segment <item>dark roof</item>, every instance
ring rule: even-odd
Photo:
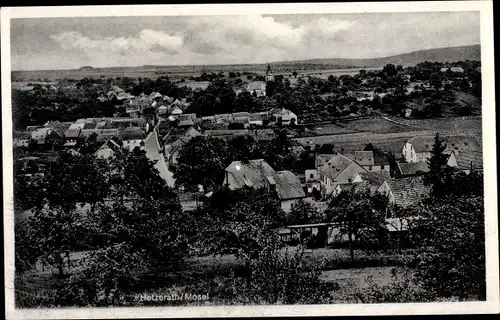
[[[406,178],[396,179],[386,180],[386,181],[394,198],[395,203],[404,206],[410,205],[416,203],[428,195],[430,191],[430,187],[425,185],[421,177],[410,177]]]
[[[397,164],[399,169],[402,176],[408,176],[415,175],[428,172],[430,170],[426,161],[423,162],[409,163],[399,163]]]
[[[460,151],[462,152],[454,153],[454,154],[457,161],[458,168],[463,170],[467,170],[471,169],[471,164],[473,169],[483,169],[483,158],[482,151]]]
[[[97,123],[93,122],[87,122],[89,123],[85,123],[83,127],[83,129],[92,129],[96,128]]]
[[[50,121],[46,123],[45,127],[56,129],[61,129],[66,130],[68,127],[69,126],[58,121]]]
[[[66,130],[65,135],[66,138],[78,138],[80,136],[81,130],[82,129],[68,129],[70,130]]]
[[[359,175],[361,176],[362,180],[372,185],[380,186],[384,181],[390,179],[390,175],[386,171],[382,171],[380,172],[360,172]]]
[[[133,140],[142,139],[144,136],[144,134],[141,128],[133,127],[129,128],[127,128],[123,130],[121,130],[119,135],[122,140]]]
[[[444,136],[440,138],[444,140],[446,147],[446,152],[451,152],[454,150],[481,150],[480,144],[476,137],[472,135],[454,135],[450,136]],[[416,153],[426,152],[430,152],[433,146],[435,137],[433,136],[423,136],[419,137],[413,137],[410,141]]]
[[[13,131],[12,134],[13,138],[16,139],[30,139],[31,137],[31,132],[23,131]]]
[[[289,171],[279,171],[274,178],[276,183],[276,189],[279,196],[281,200],[303,198],[306,196],[298,177]]]
[[[373,151],[355,151],[354,156],[354,160],[359,164],[363,166],[370,165],[374,165],[374,158]]]

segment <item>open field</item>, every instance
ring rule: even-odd
[[[393,119],[398,122],[409,126],[416,129],[419,128],[422,130],[426,130],[445,131],[461,133],[467,133],[467,132],[479,134],[482,132],[482,116],[475,116],[471,117],[451,117],[447,118],[425,119],[416,119],[396,118]]]
[[[370,118],[365,118],[346,121],[339,121],[335,123],[349,131],[354,132],[361,132],[384,133],[393,133],[414,131],[415,129],[411,127],[406,125],[398,124],[388,121],[380,117],[374,117]]]

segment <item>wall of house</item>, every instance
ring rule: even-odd
[[[298,202],[299,199],[294,199],[292,200],[282,200],[281,203],[281,207],[283,211],[288,213],[292,211],[293,207],[294,204]]]
[[[307,182],[313,180],[318,180],[319,178],[319,174],[317,170],[315,169],[307,169],[309,170],[305,170],[305,181]]]
[[[417,162],[417,157],[415,153],[414,149],[411,143],[408,142],[403,146],[402,151],[402,155],[408,163],[413,162]]]
[[[377,189],[378,194],[379,193],[385,195],[389,197],[389,202],[393,203],[394,201],[394,197],[390,189],[389,185],[385,182]]]
[[[452,153],[448,159],[447,165],[451,167],[455,167],[455,169],[458,165],[455,157],[453,153]]]

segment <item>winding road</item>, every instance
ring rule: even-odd
[[[168,170],[168,166],[164,158],[163,154],[159,152],[160,148],[158,141],[158,137],[156,131],[156,127],[154,131],[149,134],[145,140],[145,149],[147,157],[151,160],[156,161],[156,165],[155,166],[158,170],[160,175],[167,183],[168,187],[174,187],[175,181],[173,177],[173,173]]]

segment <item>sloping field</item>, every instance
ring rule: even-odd
[[[384,152],[390,152],[395,154],[399,154],[405,142],[413,137],[422,136],[433,136],[439,131],[429,130],[423,131],[414,131],[395,133],[388,133],[384,134],[376,133],[369,133],[365,132],[339,135],[328,135],[300,138],[295,138],[293,139],[304,145],[310,145],[333,144],[337,150],[352,151],[363,150],[369,142],[370,143]],[[443,130],[439,130],[443,137],[452,134],[456,135],[456,133],[444,132]],[[463,134],[461,135],[468,136],[467,134]]]
[[[372,118],[366,118],[347,121],[338,121],[337,124],[342,127],[348,131],[355,132],[362,132],[385,133],[390,133],[407,132],[414,131],[416,129],[403,124],[398,124],[391,122],[379,117],[374,117]]]
[[[409,126],[416,128],[420,128],[424,130],[448,131],[453,132],[463,133],[467,132],[479,134],[482,132],[482,116],[475,116],[473,117],[456,117],[448,118],[426,119],[418,120],[420,119],[410,119],[398,118],[396,121]]]

